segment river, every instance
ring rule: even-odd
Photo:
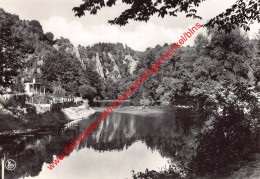
[[[16,137],[2,137],[0,148],[1,154],[16,161],[16,169],[12,171],[5,170],[5,178],[38,178],[42,179],[51,178],[81,178],[100,179],[109,178],[117,179],[132,178],[132,172],[146,171],[144,169],[155,170],[162,170],[170,164],[174,164],[178,167],[181,162],[186,160],[188,156],[192,154],[193,136],[193,128],[194,124],[191,113],[188,109],[184,110],[170,110],[162,112],[142,115],[117,112],[112,113],[95,131],[91,136],[89,136],[75,149],[52,170],[48,169],[47,167],[57,155],[64,151],[65,147],[89,126],[101,113],[96,113],[88,118],[80,121],[67,128],[60,128],[54,131],[40,132],[33,134]]]

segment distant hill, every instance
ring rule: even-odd
[[[103,82],[109,80],[116,82],[122,78],[133,74],[139,60],[141,52],[137,52],[131,49],[131,48],[120,43],[115,44],[109,43],[99,43],[92,46],[83,47],[83,46],[74,47],[68,39],[62,37],[58,39],[54,39],[54,35],[50,32],[44,33],[41,24],[35,20],[30,21],[24,20],[20,20],[18,16],[6,12],[2,9],[0,9],[1,48],[9,49],[15,56],[11,58],[16,63],[18,68],[14,68],[12,74],[5,74],[7,75],[6,79],[10,78],[10,84],[13,91],[23,91],[22,83],[32,78],[37,78],[37,81],[41,81],[46,87],[47,92],[60,94],[64,94],[78,96],[82,95],[78,90],[80,86],[88,87],[97,93],[96,91],[102,91],[100,82]],[[107,97],[99,94],[101,98]],[[8,59],[10,63],[8,58],[5,63],[8,64]],[[15,49],[11,47],[15,45]]]
[[[6,88],[10,88],[14,91],[23,92],[23,82],[34,77],[45,86],[46,92],[52,95],[63,96],[81,96],[92,101],[95,97],[101,99],[114,99],[121,95],[148,69],[171,48],[171,44],[158,45],[153,48],[148,48],[143,52],[135,51],[126,45],[119,43],[98,43],[91,46],[84,46],[80,45],[76,48],[68,39],[61,37],[56,40],[51,32],[44,32],[40,23],[36,20],[20,20],[18,16],[6,12],[0,8],[0,77],[0,92],[3,92]],[[151,77],[136,90],[130,98],[138,104],[143,104],[150,105],[158,101],[174,104],[177,99],[187,102],[184,97],[204,95],[213,96],[226,90],[228,86],[240,86],[253,87],[260,83],[260,63],[259,59],[260,39],[258,38],[251,40],[244,34],[239,29],[235,29],[229,34],[221,32],[216,29],[212,29],[209,35],[200,34],[196,37],[194,46],[180,47],[174,54],[167,58],[165,63],[159,68],[157,73]]]

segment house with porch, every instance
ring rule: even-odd
[[[28,82],[26,82],[24,83],[25,89],[25,93],[29,95],[37,94],[41,95],[43,91],[43,94],[45,94],[45,89],[42,85],[42,83],[38,82],[37,83],[35,78],[33,78],[32,81]]]

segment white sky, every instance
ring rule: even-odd
[[[177,17],[167,16],[162,19],[154,15],[147,23],[132,21],[125,26],[112,26],[106,22],[113,19],[119,15],[122,11],[128,7],[120,1],[119,5],[109,8],[102,9],[95,15],[90,15],[86,11],[86,16],[80,17],[82,18],[75,17],[72,8],[82,3],[82,0],[0,0],[0,5],[5,11],[19,15],[20,19],[33,20],[38,20],[43,27],[44,32],[52,32],[55,36],[56,39],[62,36],[69,39],[76,47],[79,43],[84,46],[100,42],[109,42],[113,43],[120,42],[127,45],[136,50],[144,51],[148,47],[153,47],[160,44],[176,42],[184,32],[198,22],[202,24],[211,18],[222,12],[233,4],[236,0],[208,0],[202,3],[198,9],[198,15],[202,16],[203,20],[189,18],[185,18],[185,14],[181,14]],[[256,24],[251,27],[250,36],[253,36],[260,28],[260,24]],[[192,45],[194,37],[185,43]],[[200,32],[206,31],[200,29]]]

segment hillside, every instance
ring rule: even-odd
[[[68,39],[64,38],[55,39],[51,32],[44,33],[41,24],[35,20],[30,21],[20,20],[18,16],[6,12],[0,8],[1,48],[7,50],[0,54],[7,58],[3,60],[3,64],[10,65],[12,71],[8,73],[3,73],[4,79],[1,83],[1,87],[10,87],[12,91],[23,92],[23,83],[32,79],[36,78],[38,82],[42,82],[45,87],[47,93],[52,93],[56,95],[77,96],[81,96],[91,98],[98,96],[100,98],[114,98],[115,94],[110,95],[106,93],[106,89],[102,89],[101,82],[108,81],[109,84],[111,80],[116,83],[126,76],[133,75],[134,70],[140,58],[140,52],[137,52],[122,44],[101,43],[85,47],[81,46],[75,47]],[[84,92],[87,88],[90,92],[87,94]],[[8,63],[11,59],[13,63]],[[2,65],[3,72],[5,67]],[[2,93],[5,89],[1,89]]]
[[[47,93],[56,96],[80,96],[87,98],[91,101],[95,98],[104,99],[114,99],[121,95],[143,72],[151,67],[171,46],[170,44],[158,45],[153,48],[148,48],[143,52],[136,51],[127,46],[120,43],[99,43],[92,46],[73,46],[69,39],[63,38],[55,39],[51,32],[44,32],[40,23],[35,20],[30,21],[26,20],[21,20],[17,15],[13,15],[0,8],[0,45],[1,51],[0,55],[1,59],[0,72],[2,77],[0,83],[2,93],[10,87],[12,91],[21,92],[24,90],[23,83],[35,78],[44,85]],[[207,36],[200,34],[195,38],[195,47],[181,47],[172,55],[167,60],[160,68],[157,73],[147,80],[131,97],[135,104],[143,104],[150,105],[157,101],[167,104],[172,103],[177,100],[185,104],[186,97],[204,95],[213,96],[217,94],[222,95],[221,91],[228,89],[233,85],[239,84],[248,87],[256,87],[260,80],[259,43],[260,39],[255,39],[251,40],[238,29],[236,29],[229,34],[214,30]]]

